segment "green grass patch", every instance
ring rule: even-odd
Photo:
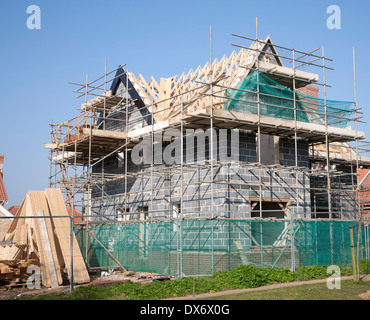
[[[307,284],[283,288],[263,290],[252,292],[248,292],[210,297],[211,298],[202,298],[202,300],[363,300],[359,295],[367,292],[370,288],[370,281],[361,281],[355,282],[352,280],[343,280],[341,283],[341,289],[327,289],[326,283],[312,284]]]
[[[250,265],[242,265],[234,268],[230,271],[220,271],[211,276],[202,278],[186,278],[167,281],[155,281],[151,283],[144,284],[132,282],[117,284],[106,287],[98,287],[93,285],[77,287],[70,295],[65,293],[54,295],[42,295],[35,297],[30,297],[24,296],[19,299],[56,300],[117,300],[121,299],[136,300],[157,300],[172,297],[177,297],[189,295],[193,293],[193,282],[195,285],[195,294],[211,292],[218,292],[223,290],[255,288],[272,284],[315,279],[324,279],[330,276],[327,272],[327,266],[302,266],[298,268],[293,272],[286,268],[277,269],[257,267]],[[370,261],[362,260],[360,264],[360,273],[369,273],[370,267]],[[352,275],[352,268],[341,268],[341,276]]]

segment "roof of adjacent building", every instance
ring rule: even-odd
[[[15,216],[16,216],[16,215],[18,211],[20,206],[13,206],[15,205],[12,206],[6,209],[9,211],[9,212]]]
[[[370,179],[367,178],[370,176],[370,170],[368,169],[359,169],[359,184],[365,186],[370,186]]]

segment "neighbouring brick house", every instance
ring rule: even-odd
[[[4,155],[0,155],[0,205],[3,205],[8,202],[8,198],[4,183],[3,179],[4,169]]]
[[[359,179],[360,191],[359,193],[361,206],[363,215],[363,219],[367,221],[370,221],[370,180],[369,178],[370,174],[370,170],[368,169],[360,169],[359,172]]]
[[[4,169],[4,155],[0,155],[0,206],[5,209],[4,207],[7,202],[8,202],[8,198],[3,179]],[[0,219],[0,240],[1,242],[6,233],[11,223],[11,219]],[[9,214],[7,210],[0,210],[0,215],[3,216],[8,216]]]

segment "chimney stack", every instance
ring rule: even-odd
[[[0,155],[0,175],[3,176],[3,167],[4,159],[4,155]]]

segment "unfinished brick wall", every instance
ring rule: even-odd
[[[219,166],[214,167],[214,181],[229,181],[229,183],[214,183],[213,188],[209,182],[212,180],[210,167],[199,166],[184,168],[182,177],[179,173],[179,166],[172,173],[167,175],[160,171],[163,174],[154,173],[153,177],[139,174],[141,170],[151,167],[147,165],[136,165],[131,162],[129,153],[128,171],[138,173],[135,177],[129,176],[127,182],[127,202],[131,218],[134,219],[138,217],[138,208],[145,206],[152,212],[147,217],[172,217],[174,212],[173,206],[183,201],[182,214],[187,217],[191,216],[201,218],[213,216],[232,218],[243,218],[250,217],[250,198],[259,196],[260,189],[264,197],[276,199],[291,199],[292,212],[297,212],[295,181],[295,173],[288,170],[271,169],[258,169],[257,162],[257,151],[256,135],[250,132],[239,130],[239,155],[235,174],[225,175]],[[295,166],[295,145],[291,139],[280,139],[276,150],[279,154],[277,163],[285,167]],[[298,216],[309,213],[310,198],[308,177],[302,173],[298,172],[300,183],[298,193]],[[109,196],[115,196],[115,202],[124,207],[125,182],[122,178],[105,184],[101,187]],[[107,201],[101,202],[102,193],[99,188],[93,188],[92,197],[96,212],[105,215],[111,214],[113,219],[116,213],[114,203]],[[104,161],[104,173],[124,173],[124,168],[119,163],[118,157],[111,157]],[[301,140],[298,144],[298,167],[309,167],[308,150],[308,144]],[[230,151],[230,141],[222,140],[218,131],[215,132],[218,137],[217,159],[220,160],[220,153]],[[96,172],[101,172],[102,168],[101,163],[95,167]],[[205,150],[206,156],[209,160],[208,144]],[[181,180],[183,185],[183,192],[181,192]],[[227,147],[221,151],[221,146]],[[153,186],[153,194],[150,192]],[[261,181],[261,190],[259,187]]]
[[[357,184],[357,177],[351,173],[356,171],[354,166],[351,170],[351,165],[337,165],[335,170],[345,173],[344,175],[338,175],[336,176],[330,175],[331,193],[331,200],[333,213],[333,217],[348,220],[356,219],[358,210],[355,199],[355,187]],[[329,190],[327,189],[327,177],[324,172],[321,176],[312,176],[310,179],[310,183],[312,188],[322,189],[323,191],[313,191],[311,194],[312,211],[314,211],[316,206],[318,212],[328,212],[328,193],[324,191]],[[320,213],[316,216],[319,218],[329,218],[328,214]]]
[[[302,94],[304,94],[313,97],[318,98],[319,88],[318,86],[312,85],[307,85],[305,86],[300,88],[296,88],[296,91]]]

